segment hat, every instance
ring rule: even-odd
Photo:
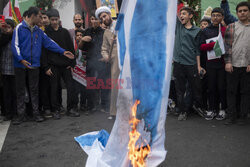
[[[100,19],[99,16],[100,14],[104,12],[107,13],[111,14],[111,12],[110,8],[106,7],[108,6],[103,6],[101,7],[100,7],[96,10],[95,15],[96,18]]]
[[[49,18],[54,17],[60,17],[59,13],[57,9],[50,9],[48,12],[48,16]]]

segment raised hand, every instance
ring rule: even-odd
[[[75,58],[74,53],[73,55],[70,51],[66,51],[62,54],[65,56],[69,58],[70,59],[74,59]]]

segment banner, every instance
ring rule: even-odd
[[[121,71],[119,79],[121,84],[118,95],[117,104],[117,112],[116,119],[107,143],[102,153],[97,155],[90,154],[87,161],[88,167],[91,163],[92,167],[117,167],[142,166],[155,167],[164,161],[167,153],[164,146],[165,140],[165,124],[168,100],[170,82],[173,51],[174,46],[177,5],[177,0],[146,0],[123,0],[122,6],[120,12],[117,22],[117,37],[119,58],[119,62]],[[81,143],[83,146],[88,144]]]
[[[81,84],[85,86],[87,86],[86,73],[86,65],[85,67],[81,65],[83,63],[81,62],[77,59],[77,61],[76,59],[77,63],[74,68],[72,72],[72,76],[74,80],[75,80]]]
[[[110,8],[111,10],[111,16],[114,18],[118,17],[117,16],[118,11],[118,7],[117,0],[96,0],[96,5],[98,9],[100,6],[106,6]]]

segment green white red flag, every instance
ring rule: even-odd
[[[9,0],[9,1],[5,7],[3,12],[3,16],[4,14],[5,18],[8,18],[14,20],[16,24],[20,23],[22,20],[22,18],[19,7],[19,3],[18,0]]]
[[[217,57],[219,57],[224,54],[225,54],[225,49],[224,42],[221,32],[221,27],[219,24],[219,34],[213,49],[215,53],[216,58]]]

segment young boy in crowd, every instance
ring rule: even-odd
[[[2,31],[0,39],[1,53],[1,60],[0,58],[1,64],[1,70],[3,86],[3,101],[5,112],[5,120],[11,120],[14,116],[16,113],[16,97],[15,80],[15,76],[13,60],[13,55],[11,49],[11,44],[12,36],[14,29],[14,25],[15,25],[14,21],[10,20],[11,19],[6,19],[4,28],[2,28]]]
[[[86,63],[85,58],[86,60],[86,55],[84,55],[82,50],[80,49],[79,48],[79,44],[83,38],[84,32],[82,29],[76,29],[74,34],[75,34],[74,44],[76,56],[76,64],[79,69],[84,69],[84,67],[86,72]],[[80,101],[80,111],[84,112],[84,110],[86,115],[87,111],[87,94],[86,87],[81,83],[77,81],[75,81],[75,91],[77,98],[77,100],[76,105]],[[86,73],[81,73],[82,76],[86,75]],[[80,100],[79,100],[78,96],[80,95]],[[78,71],[78,73],[81,72],[83,71]]]
[[[202,108],[201,86],[198,71],[200,72],[201,70],[200,62],[197,62],[200,55],[199,44],[199,40],[200,28],[196,27],[197,26],[192,25],[192,19],[194,15],[194,10],[189,7],[183,7],[180,11],[179,15],[179,19],[177,19],[176,32],[174,52],[174,58],[173,56],[174,64],[174,69],[173,74],[176,79],[175,82],[177,94],[177,102],[181,112],[177,120],[186,120],[187,118],[188,108],[184,100],[184,95],[186,91],[186,83],[190,84],[191,89],[192,91],[192,95],[194,100],[193,107],[199,114],[203,116],[205,111]]]
[[[249,19],[250,11],[250,6],[249,2],[243,1],[238,4],[236,8],[237,17],[239,21],[231,24],[227,27],[225,34],[225,43],[226,51],[225,60],[226,66],[225,64],[225,69],[227,73],[227,92],[228,114],[228,121],[224,124],[232,124],[236,122],[237,116],[236,103],[238,90],[240,90],[240,120],[237,122],[240,124],[246,124],[246,116],[248,112],[249,108],[250,90],[250,34],[250,24]]]
[[[47,75],[50,76],[50,98],[52,109],[54,113],[54,119],[60,119],[60,111],[61,105],[60,100],[58,95],[59,87],[62,77],[66,85],[67,93],[67,115],[74,117],[80,117],[79,113],[77,112],[76,95],[74,91],[74,82],[72,77],[71,70],[75,65],[75,60],[68,59],[67,57],[63,57],[55,53],[49,51],[45,51],[42,58],[42,63]],[[52,39],[61,47],[67,50],[69,50],[73,53],[75,53],[73,43],[69,33],[67,29],[61,27],[59,22],[60,20],[59,12],[55,9],[51,9],[48,13],[50,22],[50,25],[46,28],[45,33]]]
[[[208,111],[206,116],[205,117],[206,120],[211,120],[216,116],[216,120],[221,120],[225,119],[225,110],[227,106],[226,103],[226,75],[224,67],[224,62],[223,55],[218,56],[220,57],[206,57],[207,61],[206,62],[206,69],[208,85],[209,95],[209,111]],[[225,32],[226,28],[221,25],[222,20],[223,22],[224,16],[224,11],[220,8],[214,8],[211,14],[211,18],[212,24],[203,30],[201,36],[201,45],[200,47],[201,51],[210,51],[214,50],[214,46],[216,42],[216,39],[212,40],[215,37],[219,37],[218,36],[221,31],[223,37]],[[221,104],[221,108],[218,113],[218,100]],[[211,41],[212,42],[207,42],[207,40],[211,40]],[[219,97],[216,96],[219,95]]]

